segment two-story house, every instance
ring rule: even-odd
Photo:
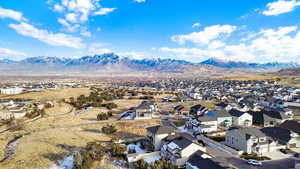
[[[236,109],[231,109],[229,112],[229,113],[232,117],[233,124],[239,126],[251,126],[252,124],[252,115],[246,112],[240,111]]]
[[[135,119],[150,119],[154,117],[154,114],[158,112],[158,110],[157,106],[154,102],[150,101],[143,101],[139,106],[135,108]]]
[[[233,127],[226,131],[225,144],[231,147],[245,152],[249,154],[253,153],[258,154],[275,151],[277,148],[278,150],[277,142],[270,138],[257,128],[249,128]]]
[[[260,111],[253,111],[249,112],[253,117],[253,123],[264,127],[270,127],[278,125],[282,123],[286,120],[290,120],[294,117],[293,116],[292,112],[288,111],[280,110],[281,109],[276,110],[268,109],[264,109]]]
[[[296,148],[300,147],[300,136],[296,133],[287,129],[278,127],[265,127],[267,128],[262,128],[261,130],[263,133],[277,141],[278,141],[278,143],[286,146],[286,148]]]
[[[176,132],[174,128],[169,126],[161,126],[160,125],[156,126],[148,127],[146,128],[147,132],[147,139],[152,146],[153,150],[155,151],[160,150],[162,141],[165,138],[170,135],[175,135],[175,131]]]
[[[179,133],[176,135],[167,137],[163,140],[163,144],[161,150],[161,156],[166,159],[173,163],[175,165],[179,166],[183,166],[188,160],[191,156],[193,154],[198,151],[206,152],[206,148],[202,145],[198,143],[198,141],[191,136],[190,136],[186,133]]]

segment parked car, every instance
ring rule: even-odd
[[[296,153],[292,155],[295,157],[299,157],[299,153]]]
[[[247,162],[248,164],[258,166],[262,166],[262,162],[252,159],[249,159]]]

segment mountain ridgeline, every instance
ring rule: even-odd
[[[96,73],[103,72],[101,73],[110,72],[112,73],[117,72],[141,72],[145,71],[156,72],[184,72],[191,71],[196,69],[201,70],[207,70],[206,72],[213,70],[213,72],[223,72],[226,70],[240,69],[250,71],[258,70],[267,71],[277,71],[281,69],[299,67],[299,65],[294,63],[277,63],[279,62],[261,64],[257,63],[253,63],[229,61],[224,61],[212,58],[199,63],[192,63],[184,60],[166,59],[132,59],[127,57],[123,58],[113,53],[101,54],[103,55],[86,56],[79,58],[70,58],[48,57],[33,57],[18,61],[10,60],[6,59],[0,60],[0,70],[1,74],[15,72],[37,72],[41,73],[54,72],[70,72],[74,73],[85,72]]]

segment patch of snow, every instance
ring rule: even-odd
[[[158,153],[157,155],[145,157],[144,160],[146,162],[149,164],[151,164],[160,159],[161,159],[161,157]]]
[[[129,144],[127,147],[127,151],[134,149],[135,150],[137,154],[146,154],[146,151],[143,149],[141,149],[140,144],[140,143],[136,144]]]
[[[58,163],[60,164],[56,165],[57,164],[52,165],[49,169],[72,169],[73,167],[74,160],[74,156],[72,155],[68,155],[70,156],[65,156],[63,160],[60,160]]]

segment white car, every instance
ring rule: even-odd
[[[248,164],[258,166],[262,166],[262,162],[256,160],[250,159],[247,161]]]

